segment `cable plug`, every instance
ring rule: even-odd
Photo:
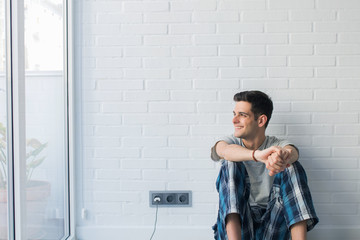
[[[154,196],[153,202],[159,203],[161,200],[162,199],[158,196],[156,196],[155,198]]]

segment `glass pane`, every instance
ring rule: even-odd
[[[6,107],[7,103],[6,72],[6,63],[5,34],[5,0],[0,0],[0,239],[8,239],[7,232],[8,227],[7,216],[8,218],[7,209],[7,183],[6,185],[7,177],[7,143],[6,139],[7,133],[7,118]]]
[[[26,239],[61,239],[65,234],[65,220],[67,216],[66,203],[66,178],[67,174],[66,167],[67,158],[66,153],[67,146],[66,141],[66,86],[64,78],[63,35],[64,20],[63,15],[63,2],[59,0],[24,0],[25,36],[25,91],[26,113],[26,187],[26,205],[25,231]]]

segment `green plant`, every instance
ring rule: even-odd
[[[26,140],[26,174],[27,182],[29,182],[32,176],[34,170],[43,162],[46,157],[40,155],[45,148],[47,147],[47,143],[42,143],[38,140],[34,138]],[[6,147],[7,149],[6,140],[6,129],[4,125],[0,122],[0,188],[5,186],[7,177],[7,162]]]

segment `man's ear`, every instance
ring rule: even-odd
[[[264,114],[263,114],[259,116],[257,122],[258,120],[258,126],[261,127],[265,126],[265,125],[267,121],[267,116]]]

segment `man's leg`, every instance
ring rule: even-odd
[[[291,232],[291,239],[294,240],[306,240],[307,238],[307,225],[306,221],[301,221],[291,226],[290,230]]]
[[[229,240],[241,240],[241,225],[240,218],[239,214],[235,213],[230,213],[232,214],[227,215],[226,220],[226,230],[228,237]]]

